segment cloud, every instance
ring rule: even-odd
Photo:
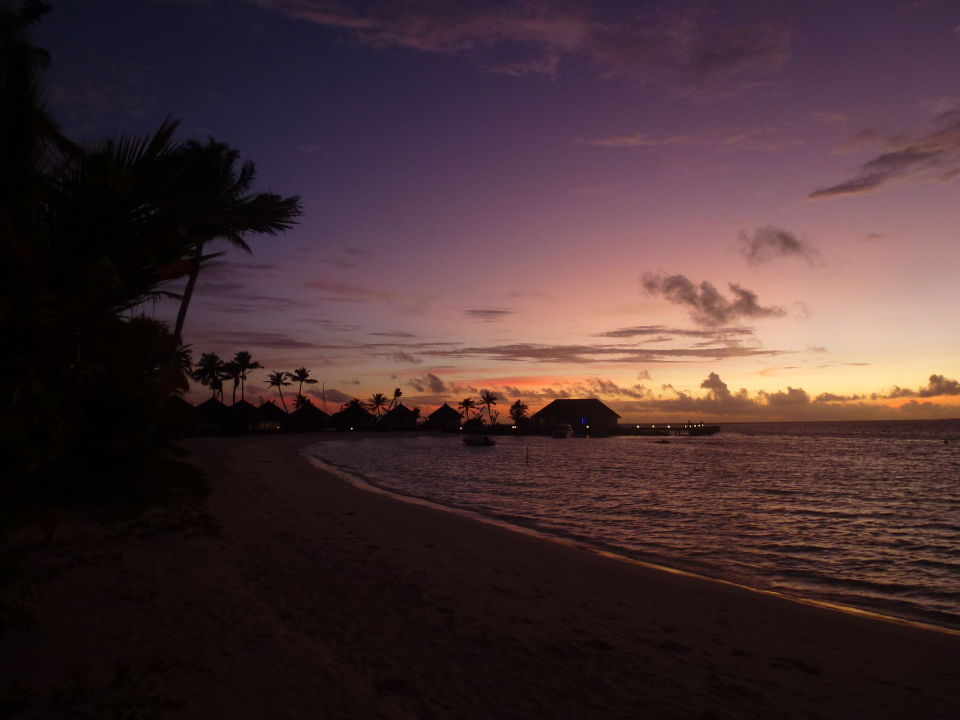
[[[585,364],[597,362],[624,364],[637,364],[655,362],[676,362],[692,360],[717,360],[742,357],[775,356],[786,352],[779,350],[770,350],[734,345],[719,347],[668,348],[651,348],[629,345],[544,345],[519,343],[510,345],[457,347],[429,349],[422,351],[422,355],[441,357],[482,357],[502,361],[522,361],[565,364]]]
[[[758,85],[753,77],[777,71],[789,60],[791,36],[785,26],[771,20],[723,23],[719,12],[679,11],[617,17],[602,14],[587,0],[528,0],[511,4],[484,0],[452,3],[441,0],[394,0],[388,3],[351,3],[340,0],[252,0],[258,7],[349,33],[357,42],[374,47],[402,47],[435,54],[461,55],[490,72],[512,75],[558,75],[563,64],[583,60],[604,76],[627,75],[643,80],[655,79],[667,81],[692,96],[725,95]]]
[[[383,331],[381,332],[370,332],[366,333],[371,336],[401,339],[411,339],[417,337],[416,333],[393,331],[395,332],[387,331]]]
[[[929,378],[927,385],[915,390],[900,387],[896,386],[885,394],[878,395],[874,397],[891,399],[911,397],[919,397],[923,398],[930,397],[960,395],[960,382],[946,378],[942,375],[933,374]]]
[[[501,320],[507,316],[515,313],[515,310],[507,309],[481,308],[466,309],[462,312],[469,317],[480,320],[484,322],[493,322]]]
[[[696,324],[708,327],[716,327],[743,317],[758,318],[783,316],[786,310],[775,306],[765,307],[758,304],[756,294],[734,283],[727,284],[734,297],[732,301],[721,295],[711,283],[704,281],[697,286],[683,275],[664,276],[659,274],[645,273],[642,278],[643,288],[650,294],[659,295],[676,304],[686,306],[690,309],[690,317]]]
[[[852,152],[866,147],[879,153],[861,165],[853,178],[812,192],[806,196],[810,199],[822,199],[848,195],[868,194],[890,185],[906,185],[929,181],[950,182],[960,177],[960,104],[952,109],[939,114],[934,120],[934,127],[927,132],[914,134],[906,133],[886,135],[872,129],[865,129],[855,135],[841,148],[841,152]]]
[[[613,136],[589,141],[589,144],[602,147],[650,148],[675,147],[704,147],[722,151],[748,150],[761,151],[777,151],[802,144],[804,140],[794,137],[784,137],[782,129],[773,127],[763,127],[744,129],[728,127],[660,137],[655,137],[647,133],[641,132],[629,135]]]
[[[452,388],[448,388],[445,382],[435,374],[429,373],[419,378],[412,378],[406,382],[417,391],[421,393],[428,392],[439,394],[452,391]]]
[[[788,386],[786,391],[779,391],[772,393],[763,392],[761,395],[770,406],[782,406],[805,405],[810,403],[810,398],[807,392],[802,389]]]
[[[421,364],[422,360],[416,356],[403,351],[396,351],[394,352],[381,354],[381,355],[397,362],[417,364]]]
[[[213,333],[208,336],[211,343],[216,345],[240,348],[255,347],[259,348],[292,350],[303,349],[319,349],[324,347],[315,343],[298,339],[282,333],[242,331],[221,331]]]
[[[804,260],[812,266],[821,263],[820,252],[806,241],[799,238],[789,231],[768,225],[758,228],[751,237],[746,231],[741,231],[739,235],[739,251],[750,265],[759,265],[783,257],[797,257]]]
[[[698,330],[671,328],[661,325],[647,325],[622,328],[597,334],[596,337],[622,338],[647,337],[653,337],[656,342],[671,340],[674,336],[703,338],[713,342],[722,342],[726,343],[735,342],[737,337],[752,337],[753,332],[750,328],[736,327],[727,327],[708,330]]]
[[[354,398],[354,396],[346,394],[334,388],[326,388],[325,391],[321,389],[309,388],[304,391],[304,394],[309,395],[322,401],[325,397],[327,402],[339,405],[348,402]],[[330,408],[331,412],[338,410],[340,408]]]

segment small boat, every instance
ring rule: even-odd
[[[465,435],[463,438],[463,443],[468,446],[476,446],[483,447],[495,445],[495,441],[491,440],[487,435]]]

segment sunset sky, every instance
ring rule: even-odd
[[[154,131],[167,115],[181,119],[179,139],[216,137],[258,164],[257,190],[302,195],[305,213],[298,228],[278,238],[251,238],[252,256],[232,250],[202,274],[184,334],[194,353],[248,350],[267,368],[251,376],[255,393],[267,397],[266,372],[305,366],[326,386],[328,406],[401,387],[404,401],[427,412],[488,388],[501,394],[501,412],[519,397],[534,410],[556,397],[600,397],[629,421],[931,418],[960,416],[960,7],[955,0],[693,2],[424,0],[61,0],[39,26],[34,39],[53,54],[46,85],[51,108],[69,136],[81,139]],[[175,303],[145,308],[161,320],[174,318]]]

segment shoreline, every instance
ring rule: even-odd
[[[22,705],[13,717],[59,717],[49,709],[66,698],[94,716],[116,716],[118,707],[147,708],[149,717],[508,718],[732,718],[777,717],[950,718],[960,703],[960,638],[946,633],[842,613],[719,583],[645,567],[362,489],[313,466],[299,451],[323,439],[307,436],[189,440],[183,444],[210,479],[208,506],[216,534],[187,532],[107,534],[92,544],[63,530],[55,555],[80,559],[36,586],[33,630],[0,634],[0,676],[17,686]]]
[[[723,578],[686,570],[662,563],[643,560],[584,541],[553,534],[467,509],[450,506],[425,498],[406,494],[379,485],[306,453],[311,444],[300,449],[300,454],[319,471],[330,475],[359,489],[384,495],[398,501],[460,516],[475,522],[486,523],[512,532],[537,538],[579,551],[591,553],[616,561],[652,570],[729,586],[753,593],[775,597],[788,602],[793,602],[851,615],[960,637],[960,630],[953,628],[864,609],[849,605],[762,588]]]

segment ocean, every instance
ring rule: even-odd
[[[714,437],[668,438],[626,436],[601,438],[498,437],[495,447],[466,447],[457,435],[386,434],[358,440],[331,439],[307,450],[309,456],[365,482],[397,494],[420,498],[635,559],[797,597],[836,604],[960,631],[960,420],[924,421],[724,424]]]

